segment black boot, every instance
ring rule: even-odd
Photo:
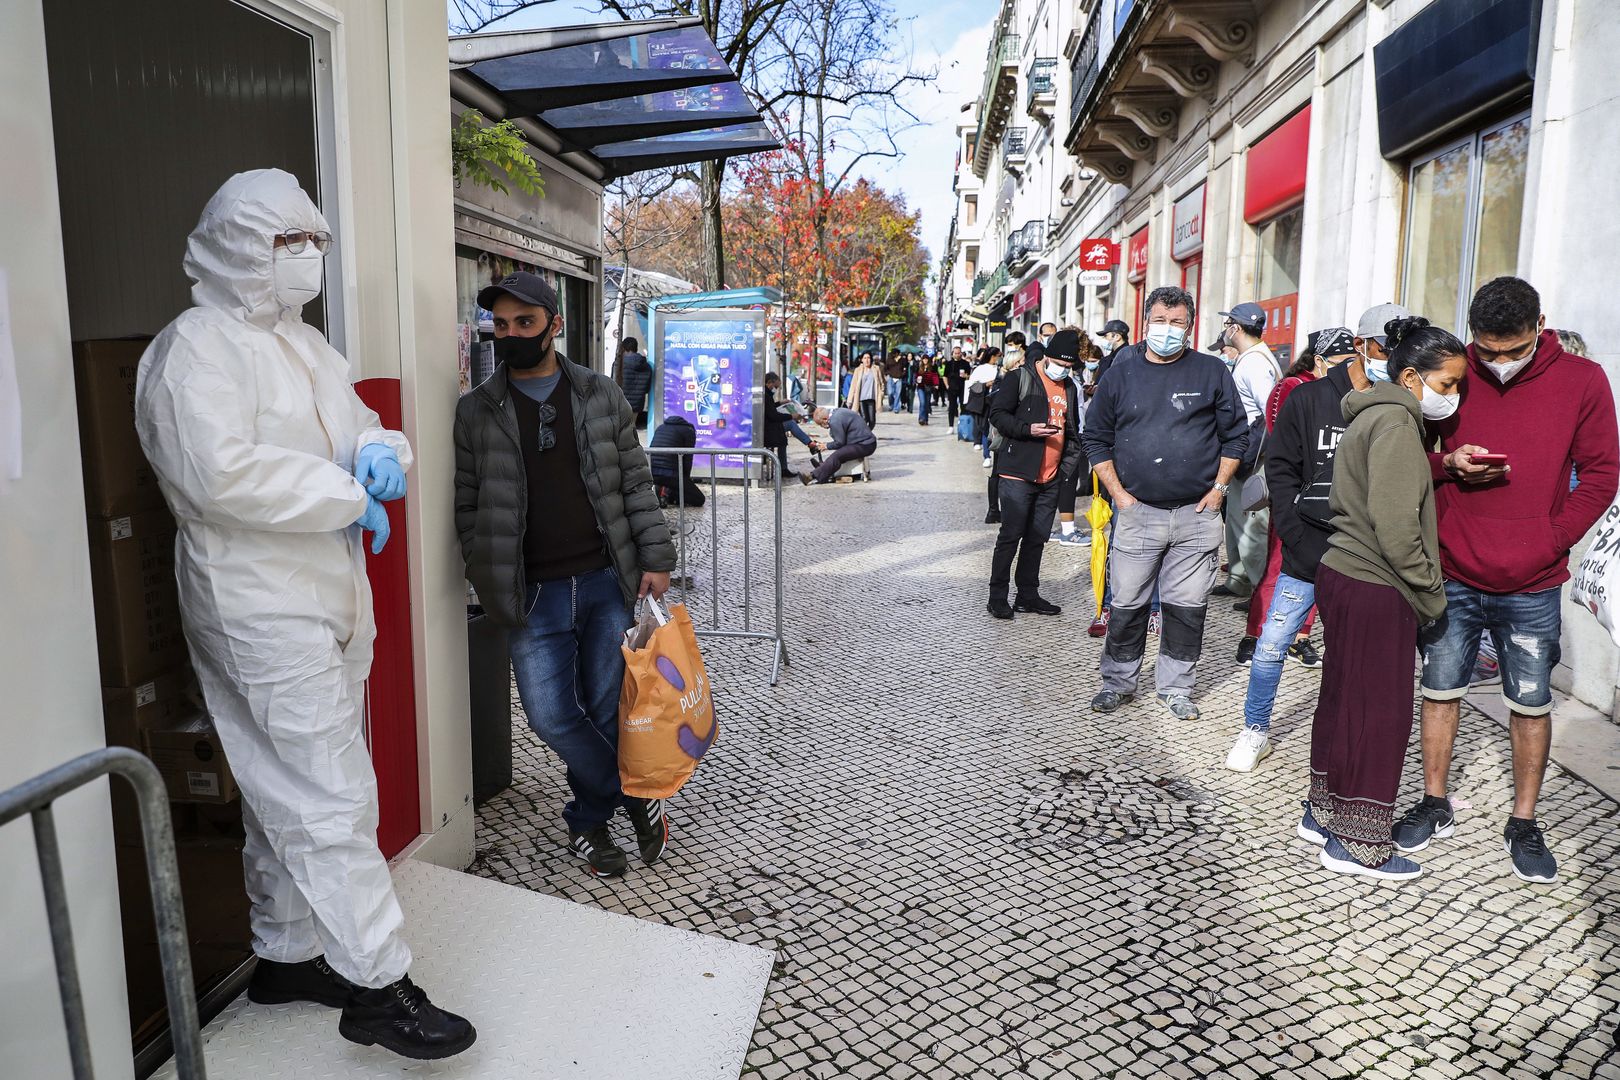
[[[408,976],[386,987],[374,989],[357,989],[350,1003],[344,1007],[338,1031],[347,1040],[363,1045],[379,1045],[402,1056],[417,1059],[437,1059],[451,1057],[464,1051],[476,1041],[476,1031],[467,1020],[433,1005]]]
[[[259,958],[247,991],[250,1000],[259,1004],[282,1004],[296,1002],[310,1002],[334,1008],[343,1008],[348,1005],[358,988],[336,972],[320,956],[297,963],[282,963]]]

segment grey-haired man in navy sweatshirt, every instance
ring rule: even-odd
[[[1157,697],[1177,719],[1196,719],[1200,713],[1191,699],[1208,601],[1224,529],[1220,510],[1247,443],[1248,429],[1233,378],[1220,358],[1187,347],[1195,317],[1195,301],[1184,289],[1165,287],[1154,290],[1147,299],[1145,351],[1121,357],[1101,380],[1087,413],[1082,445],[1098,477],[1112,495],[1115,517],[1109,570],[1114,598],[1100,666],[1103,687],[1091,704],[1095,712],[1111,712],[1134,699],[1145,647],[1150,599],[1157,583],[1164,622],[1156,671]]]

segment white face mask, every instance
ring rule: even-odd
[[[291,254],[284,248],[278,248],[273,252],[272,279],[275,299],[280,309],[297,311],[322,293],[324,278],[324,258],[313,244],[309,244],[301,254]]]
[[[1111,355],[1116,351],[1117,345],[1112,339],[1106,339],[1100,347],[1105,356]]]
[[[1506,363],[1483,362],[1486,367],[1494,373],[1499,382],[1505,385],[1524,369],[1528,366],[1534,357],[1534,354],[1518,360]]]
[[[1046,376],[1055,381],[1060,381],[1070,376],[1071,370],[1055,363],[1048,363],[1044,365]]]
[[[1420,406],[1423,416],[1430,421],[1442,421],[1451,417],[1458,409],[1461,393],[1442,394],[1432,389],[1427,382],[1420,376],[1422,391]]]
[[[1175,355],[1184,349],[1187,338],[1187,329],[1167,324],[1154,324],[1149,327],[1146,338],[1148,347],[1158,356],[1165,357]]]

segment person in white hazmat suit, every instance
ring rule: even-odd
[[[237,174],[212,197],[190,237],[184,262],[194,305],[161,331],[139,362],[136,398],[137,432],[177,523],[176,564],[185,633],[206,701],[241,792],[247,838],[244,859],[258,965],[248,992],[256,1003],[310,1001],[342,1009],[338,1030],[345,1038],[415,1058],[449,1057],[471,1046],[477,1034],[465,1019],[435,1007],[407,976],[411,955],[401,933],[403,918],[376,836],[377,784],[362,729],[363,684],[370,670],[375,627],[362,547],[364,530],[379,553],[389,536],[381,501],[402,497],[413,453],[403,434],[385,429],[353,391],[347,360],[301,319],[302,307],[322,292],[324,252],[332,245],[328,224],[291,174],[273,169]]]

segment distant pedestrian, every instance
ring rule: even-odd
[[[1063,479],[1078,467],[1081,456],[1079,436],[1079,391],[1069,374],[1079,359],[1079,335],[1071,332],[1056,335],[1041,362],[1022,365],[1004,378],[991,403],[991,423],[1003,439],[995,471],[998,478],[1002,520],[993,555],[988,610],[997,619],[1011,619],[1016,611],[1055,616],[1062,610],[1039,595],[1039,571]],[[1009,605],[1009,590],[1014,581],[1017,589]]]
[[[852,373],[844,404],[848,408],[858,411],[866,423],[869,430],[875,426],[882,374],[874,362],[873,354],[868,350],[861,354],[859,363]]]
[[[976,363],[965,385],[964,407],[974,418],[974,441],[980,448],[983,467],[990,468],[988,405],[995,381],[999,376],[999,351],[992,347],[981,349]]]
[[[696,456],[649,453],[651,471],[661,505],[692,508],[704,506],[706,499],[703,490],[691,479]],[[649,444],[649,450],[662,448],[691,449],[696,445],[696,429],[683,415],[673,414],[666,418],[655,430]]]
[[[1158,699],[1179,719],[1196,719],[1200,713],[1191,698],[1221,531],[1220,510],[1248,438],[1233,378],[1219,359],[1188,347],[1196,303],[1186,290],[1165,286],[1150,293],[1146,307],[1148,330],[1146,355],[1125,355],[1102,380],[1087,412],[1084,447],[1095,471],[1112,496],[1115,516],[1109,570],[1114,595],[1100,667],[1103,688],[1092,700],[1093,711],[1109,714],[1134,699],[1148,631],[1149,604],[1156,583],[1164,617],[1156,670]]]
[[[906,368],[903,357],[893,352],[885,362],[883,367],[887,397],[887,409],[891,414],[900,412],[903,385],[906,375]]]
[[[1414,658],[1420,624],[1432,623],[1446,612],[1447,600],[1440,564],[1434,491],[1425,454],[1424,423],[1448,416],[1468,369],[1462,343],[1446,331],[1415,318],[1391,320],[1386,329],[1389,350],[1386,375],[1365,392],[1352,392],[1343,399],[1348,427],[1337,448],[1331,491],[1333,531],[1316,577],[1316,598],[1323,612],[1326,656],[1323,681],[1312,725],[1309,794],[1297,834],[1320,845],[1320,865],[1336,872],[1390,879],[1417,878],[1420,866],[1396,853],[1392,835],[1393,813],[1412,725]]]
[[[639,341],[635,338],[626,336],[621,343],[620,352],[615,365],[614,380],[620,387],[635,416],[638,431],[646,428],[648,418],[648,402],[654,374],[651,364],[639,351]]]
[[[918,426],[927,426],[931,413],[933,400],[939,391],[940,377],[931,361],[921,364],[920,374],[918,376],[918,390],[920,397],[920,403],[918,411]]]
[[[961,346],[953,346],[950,357],[946,365],[945,377],[947,392],[948,420],[954,431],[959,417],[963,413],[967,381],[972,373],[973,364],[965,357]]]
[[[1052,539],[1063,546],[1088,547],[1092,544],[1091,529],[1078,527],[1076,520],[1077,501],[1082,487],[1090,492],[1091,466],[1082,449],[1079,465],[1061,480],[1057,504],[1058,520]],[[1070,327],[1078,339],[1083,362],[1075,366],[1071,374],[1078,391],[1079,419],[1077,425],[1083,436],[1085,415],[1090,401],[1095,392],[1094,373],[1101,360],[1101,350],[1076,328]]]

